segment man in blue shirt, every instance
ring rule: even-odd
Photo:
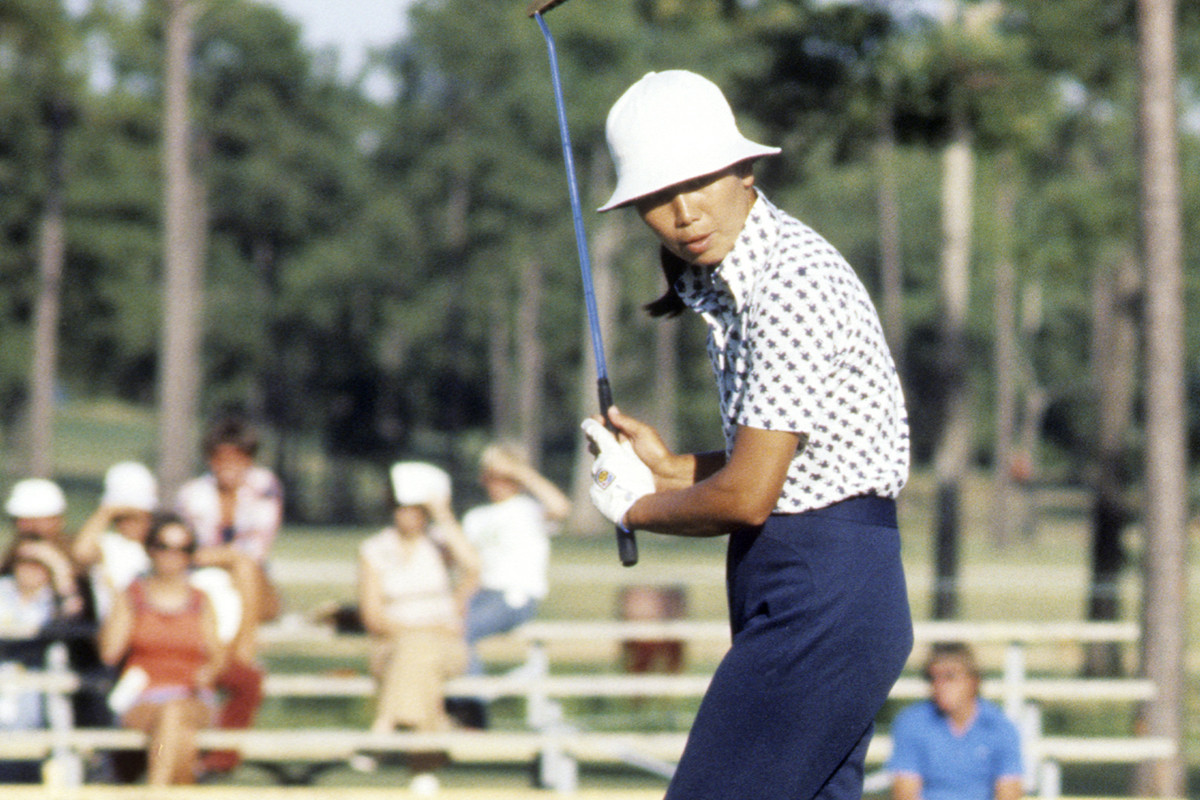
[[[888,766],[893,778],[892,800],[1018,800],[1023,794],[1022,766],[1019,736],[1015,726],[995,704],[979,697],[980,675],[972,652],[964,643],[936,644],[925,669],[931,685],[931,698],[906,709],[897,716],[892,727],[893,751]]]

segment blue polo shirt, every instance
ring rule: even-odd
[[[937,709],[931,699],[908,707],[897,716],[892,726],[893,751],[888,766],[890,773],[914,775],[922,779],[922,800],[993,800],[996,781],[1005,777],[1019,777],[1023,775],[1019,736],[1015,726],[994,703],[980,698],[975,720],[961,736],[953,733],[947,720]]]

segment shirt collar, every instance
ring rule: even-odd
[[[734,310],[739,311],[743,308],[754,287],[758,269],[764,262],[764,256],[771,251],[777,227],[773,224],[775,208],[759,190],[736,243],[728,255],[718,264],[711,268],[689,265],[676,284],[676,290],[686,303],[693,306],[702,301],[705,290],[726,292],[732,298]]]

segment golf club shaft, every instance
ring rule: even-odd
[[[606,425],[612,426],[608,421],[608,410],[613,404],[611,388],[609,382],[585,231],[577,181],[554,40],[541,12],[535,11],[532,15],[537,21],[545,39],[549,56],[551,75],[573,219],[577,249],[580,264],[585,302],[592,342],[592,347],[597,376],[597,387],[600,409]],[[623,565],[631,566],[637,563],[638,557],[635,535],[618,525],[616,529],[619,556]]]

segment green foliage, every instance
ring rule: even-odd
[[[545,358],[543,436],[548,462],[566,466],[577,441],[579,376],[587,360],[580,281],[544,40],[536,24],[512,5],[430,0],[412,6],[407,35],[381,55],[398,88],[393,102],[373,103],[354,85],[342,85],[305,50],[295,23],[253,0],[206,0],[196,31],[192,114],[208,224],[204,408],[244,407],[287,440],[318,443],[341,458],[377,465],[452,438],[478,442],[494,428],[513,360],[521,275],[535,268],[544,277],[537,335]],[[1100,269],[1130,250],[1138,229],[1133,4],[1086,0],[962,3],[961,23],[945,26],[881,2],[821,3],[799,0],[614,0],[602,6],[568,3],[546,17],[556,41],[588,233],[616,226],[617,324],[605,344],[621,405],[640,410],[653,405],[652,325],[639,308],[661,290],[654,243],[633,216],[602,218],[592,212],[612,187],[603,120],[615,97],[648,70],[681,67],[702,72],[726,88],[746,134],[785,149],[759,165],[759,186],[844,251],[872,292],[880,290],[876,145],[882,124],[895,133],[907,338],[902,351],[918,456],[927,457],[939,417],[940,152],[952,110],[964,109],[974,133],[978,167],[970,338],[982,444],[990,425],[992,268],[999,251],[994,199],[1001,180],[1012,176],[1019,193],[1011,247],[1021,289],[1041,287],[1045,320],[1030,353],[1039,381],[1050,393],[1053,451],[1069,455],[1068,471],[1082,472],[1093,415],[1088,383],[1091,284]],[[60,348],[62,381],[71,391],[148,403],[154,398],[160,330],[161,198],[159,155],[161,4],[94,0],[83,17],[70,18],[59,3],[0,0],[0,393],[0,419],[11,426],[27,381],[38,216],[48,179],[48,108],[69,110],[66,160],[68,251]],[[679,325],[681,444],[706,448],[719,445],[702,327],[685,318]],[[1193,106],[1200,2],[1179,3],[1183,96]],[[1191,127],[1182,141],[1187,208],[1200,202],[1200,150]],[[106,81],[84,80],[99,62]],[[1188,269],[1190,303],[1200,271]],[[1199,215],[1183,214],[1191,233]]]

